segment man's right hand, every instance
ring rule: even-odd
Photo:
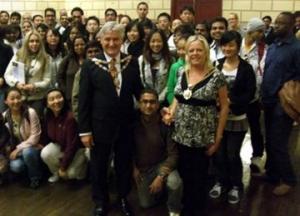
[[[93,137],[92,135],[85,135],[80,137],[81,139],[81,141],[85,147],[90,148],[92,148],[94,146]]]
[[[1,76],[0,79],[0,89],[4,84],[4,80]]]
[[[142,177],[140,173],[140,172],[137,167],[134,167],[133,172],[133,176],[135,181],[137,185],[142,181]]]

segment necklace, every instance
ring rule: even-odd
[[[187,83],[189,82],[188,75],[188,71],[185,72],[186,80],[187,84],[188,84],[186,89],[183,92],[183,96],[185,100],[189,100],[192,96],[193,92],[192,91],[196,84],[194,85]],[[210,76],[213,72],[213,70],[210,71],[203,76],[203,77],[198,83],[203,81]]]
[[[188,88],[183,91],[183,96],[185,100],[189,100],[192,96],[192,85],[190,84],[188,84]]]

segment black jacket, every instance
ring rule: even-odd
[[[230,101],[231,101],[230,108],[233,114],[238,115],[244,114],[245,113],[249,103],[254,97],[256,89],[256,81],[255,74],[251,65],[244,60],[240,58],[240,62],[238,67],[237,74],[235,81],[231,89],[229,89],[228,88]],[[218,59],[218,63],[217,67],[221,72],[226,58]]]
[[[0,78],[3,78],[5,72],[8,65],[10,61],[13,56],[13,51],[11,47],[5,44],[0,40]]]
[[[4,120],[1,113],[0,114],[0,153],[4,153],[4,150],[5,146],[9,144],[10,135],[8,130],[4,123]]]

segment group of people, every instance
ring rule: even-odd
[[[70,19],[65,10],[60,13],[60,26],[56,21],[56,10],[47,7],[44,16],[36,15],[32,18],[23,17],[22,30],[20,25],[21,15],[14,11],[9,18],[7,11],[0,11],[0,54],[0,109],[3,113],[0,117],[0,176],[3,180],[8,170],[16,173],[27,172],[31,189],[39,187],[44,173],[41,161],[47,165],[51,174],[47,181],[53,183],[61,179],[86,179],[88,163],[92,189],[92,197],[95,204],[94,216],[107,216],[109,203],[108,170],[112,160],[115,171],[119,206],[124,216],[134,215],[126,198],[132,187],[132,176],[136,185],[140,205],[145,208],[152,207],[164,198],[163,193],[167,192],[167,205],[170,216],[197,216],[205,214],[207,195],[214,200],[226,194],[229,203],[236,204],[241,200],[243,169],[239,151],[249,127],[253,149],[250,168],[253,174],[263,174],[262,157],[266,149],[267,160],[265,168],[266,178],[276,184],[273,193],[278,196],[288,193],[296,183],[287,148],[289,135],[292,129],[293,119],[283,110],[278,94],[283,85],[290,80],[300,80],[300,42],[294,35],[299,31],[299,13],[281,12],[271,28],[269,16],[250,19],[245,28],[240,28],[237,15],[232,13],[229,18],[217,17],[208,22],[194,23],[195,13],[192,7],[186,6],[181,10],[179,19],[172,20],[168,13],[159,13],[156,24],[148,18],[148,3],[140,2],[137,7],[138,18],[133,20],[127,15],[117,16],[116,10],[110,8],[105,11],[105,22],[101,28],[99,18],[92,16],[85,19],[83,10],[77,7],[72,10]],[[212,188],[208,189],[209,167],[213,167],[215,183]],[[260,119],[263,106],[265,121],[265,140],[262,132]],[[31,27],[26,31],[24,25],[28,21]]]

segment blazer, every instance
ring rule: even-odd
[[[102,67],[99,66],[91,60],[87,60],[83,63],[81,71],[80,80],[78,108],[78,113],[79,131],[81,134],[86,133],[92,133],[93,135],[94,141],[111,141],[115,136],[119,126],[122,128],[128,128],[134,119],[134,104],[133,95],[137,100],[143,87],[139,75],[139,67],[137,61],[133,58],[131,58],[128,64],[121,72],[122,79],[122,83],[119,96],[116,90],[112,79],[107,69],[107,65],[103,64]],[[102,52],[96,58],[106,61],[105,56]],[[121,53],[121,59],[125,59],[126,55]],[[127,64],[125,63],[121,63],[121,68]]]
[[[236,115],[240,115],[245,113],[249,103],[254,98],[256,87],[256,81],[255,74],[251,65],[241,58],[239,57],[240,58],[240,62],[238,66],[236,79],[232,88],[227,90],[229,90],[229,97],[231,102],[230,107],[232,113]],[[218,59],[218,63],[217,67],[221,72],[226,58]]]

